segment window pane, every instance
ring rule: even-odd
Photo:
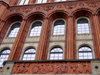
[[[29,0],[20,0],[19,5],[23,5],[28,4]]]
[[[48,0],[43,0],[42,4],[43,3],[46,3],[47,1]]]
[[[29,0],[25,0],[24,4],[28,4]]]
[[[6,61],[8,58],[10,51],[10,49],[7,49],[3,50],[0,54],[0,67],[3,67],[3,65],[2,65],[4,61]]]
[[[77,30],[78,32],[76,33],[81,34],[89,33],[89,27],[88,20],[84,18],[82,18],[78,20],[77,23]]]
[[[65,23],[63,20],[57,20],[54,24],[53,36],[54,35],[64,35],[64,31]]]
[[[92,56],[92,52],[91,48],[85,46],[80,48],[78,54],[79,52],[79,59],[92,59],[93,57]]]
[[[27,49],[24,53],[22,61],[23,60],[34,60],[35,58],[36,50],[32,48]]]
[[[63,59],[63,50],[60,48],[53,48],[50,53],[50,60],[59,60]]]
[[[20,23],[14,23],[11,27],[9,32],[8,37],[16,37],[20,27]]]
[[[29,37],[30,36],[40,36],[41,31],[42,27],[42,23],[40,21],[36,21],[38,22],[33,23],[30,33]]]
[[[25,0],[20,0],[19,5],[23,5],[23,4]]]

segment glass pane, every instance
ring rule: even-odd
[[[54,35],[64,35],[65,22],[62,20],[57,20],[54,24],[53,36]]]
[[[41,31],[42,27],[42,23],[40,21],[36,21],[38,22],[33,23],[30,33],[30,36],[40,36]]]
[[[23,5],[23,4],[25,0],[20,0],[19,5]]]
[[[89,27],[88,20],[84,18],[82,18],[78,20],[77,23],[77,30],[78,32],[76,33],[81,34],[89,33]]]
[[[47,1],[48,0],[43,0],[43,3],[46,3]]]
[[[3,67],[3,65],[2,65],[4,61],[6,61],[8,58],[10,51],[9,49],[6,49],[2,51],[0,55],[0,67]]]
[[[91,48],[87,47],[83,46],[85,47],[81,47],[79,50],[79,59],[92,59],[92,52]]]
[[[60,48],[53,48],[50,53],[50,60],[59,60],[63,59],[63,50]]]
[[[25,0],[24,4],[28,4],[29,0]]]
[[[21,60],[34,60],[35,58],[36,50],[32,48],[30,48],[26,50],[23,56],[23,59]]]
[[[20,23],[16,23],[12,25],[10,29],[8,37],[16,37],[20,27]]]

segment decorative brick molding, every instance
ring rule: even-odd
[[[26,62],[25,64],[25,62],[21,63],[22,62],[18,63],[15,63],[12,70],[12,74],[91,74],[92,73],[91,70],[91,63],[89,62],[82,61],[80,62],[39,62],[35,63],[37,62],[33,63],[32,62],[30,63]]]

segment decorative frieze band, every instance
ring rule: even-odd
[[[12,70],[12,74],[91,74],[91,63],[89,62],[39,62],[37,63],[15,63]]]

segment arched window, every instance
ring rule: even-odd
[[[24,5],[28,4],[29,0],[20,0],[19,5]]]
[[[23,60],[35,60],[35,58],[36,50],[33,48],[28,48],[24,53],[22,61]]]
[[[80,18],[77,22],[77,33],[80,34],[85,34],[89,33],[89,24],[87,19],[85,18]]]
[[[37,3],[46,3],[48,1],[46,0],[37,0]]]
[[[53,34],[54,35],[64,35],[65,22],[62,20],[59,20],[55,21],[54,25]]]
[[[62,60],[63,58],[63,50],[61,48],[57,47],[58,48],[53,48],[50,53],[50,60]]]
[[[8,36],[9,37],[16,37],[19,30],[20,26],[21,23],[17,22],[15,23],[11,26]]]
[[[93,58],[92,53],[92,52],[91,48],[86,46],[81,46],[83,47],[80,47],[78,51],[79,57],[79,59],[92,59]]]
[[[10,51],[10,49],[4,49],[4,50],[0,52],[0,67],[3,67],[3,65],[2,65],[4,61],[6,61],[8,58]]]
[[[55,0],[55,2],[64,1],[68,1],[66,0]]]
[[[42,22],[38,21],[37,21],[33,23],[31,29],[29,37],[30,36],[40,36],[42,26]]]

